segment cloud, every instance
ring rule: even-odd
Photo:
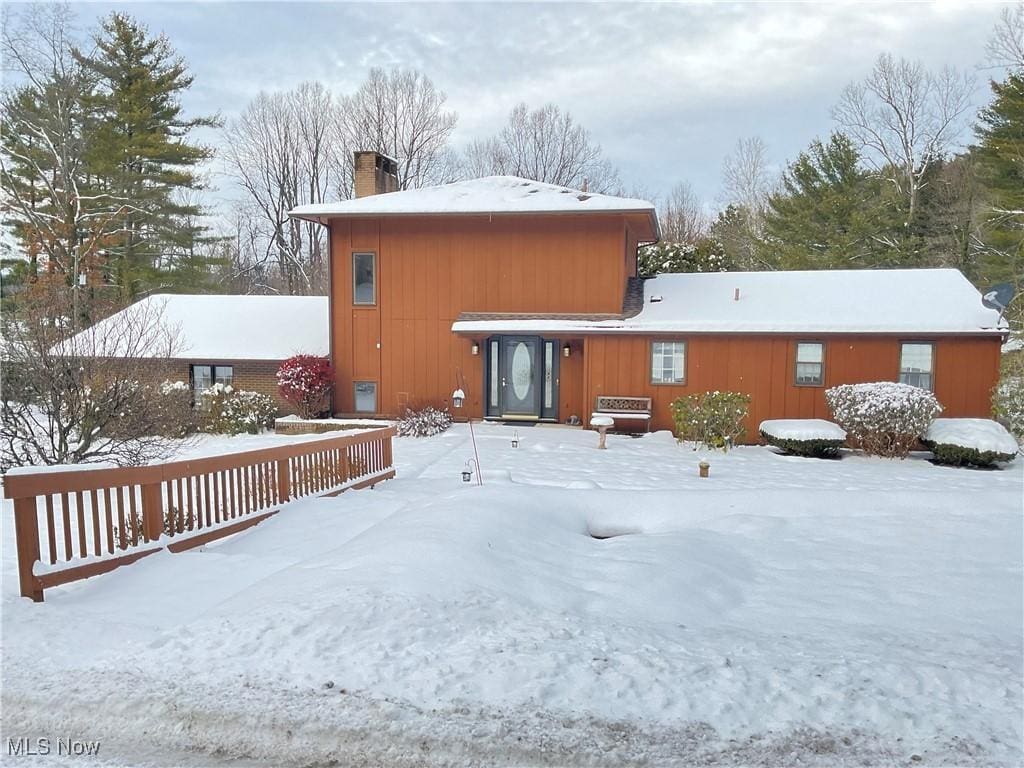
[[[832,128],[829,111],[844,84],[865,76],[879,52],[888,51],[936,66],[975,67],[1001,6],[943,4],[505,4],[151,3],[126,6],[88,5],[78,7],[83,23],[117,6],[167,34],[197,77],[185,105],[196,112],[234,115],[260,90],[288,89],[306,80],[319,80],[340,93],[355,89],[370,67],[416,67],[429,75],[459,113],[458,143],[496,131],[519,100],[536,106],[550,100],[569,110],[600,141],[627,181],[661,193],[685,178],[707,200],[717,195],[721,161],[739,137],[761,135],[779,165]],[[987,97],[982,87],[975,98],[979,104]]]

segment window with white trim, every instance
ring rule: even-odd
[[[657,341],[651,343],[651,382],[655,384],[685,384],[685,369],[686,343],[682,341]]]
[[[901,346],[899,380],[900,382],[931,391],[933,388],[934,344],[926,342],[903,342]]]
[[[795,384],[799,386],[822,386],[824,382],[823,370],[824,366],[824,342],[797,342],[796,349]]]

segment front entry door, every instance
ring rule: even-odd
[[[515,418],[541,418],[540,386],[541,370],[540,350],[541,340],[537,337],[519,337],[507,336],[501,338],[501,416]]]

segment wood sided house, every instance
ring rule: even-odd
[[[824,389],[837,384],[882,380],[902,381],[934,390],[949,417],[988,417],[1005,329],[996,312],[982,306],[980,293],[955,269],[922,270],[676,274],[644,279],[637,276],[637,247],[660,238],[655,207],[646,201],[588,193],[514,177],[497,176],[396,193],[392,161],[374,152],[356,153],[356,199],[297,207],[290,215],[328,227],[330,243],[330,353],[336,372],[334,411],[347,415],[395,415],[410,406],[445,403],[458,385],[466,391],[465,417],[534,422],[588,421],[595,407],[614,411],[637,404],[598,398],[643,398],[653,429],[672,428],[670,402],[678,396],[712,390],[738,390],[752,395],[749,437],[763,418],[827,418]]]

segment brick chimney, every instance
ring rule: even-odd
[[[356,198],[391,192],[398,190],[397,167],[397,161],[374,151],[355,151],[354,156],[354,193]]]

